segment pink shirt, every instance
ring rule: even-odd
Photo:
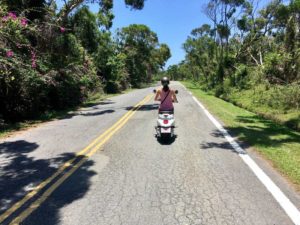
[[[171,89],[168,90],[170,91],[165,92],[162,88],[160,95],[161,102],[160,106],[160,110],[164,110],[168,111],[169,110],[173,110],[174,106],[173,108],[172,95]],[[165,100],[163,103],[162,101],[165,99]]]

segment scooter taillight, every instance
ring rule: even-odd
[[[168,120],[163,120],[164,125],[165,124],[168,124]]]

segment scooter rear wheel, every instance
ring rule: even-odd
[[[169,140],[171,139],[171,133],[162,133],[161,136],[161,140],[166,140],[164,141]]]

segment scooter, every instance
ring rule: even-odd
[[[176,137],[174,130],[175,130],[175,121],[174,112],[172,111],[159,111],[157,122],[157,126],[155,126],[156,132],[156,137],[162,141],[167,141],[172,139]],[[178,94],[178,92],[176,89],[175,94]],[[156,89],[152,92],[156,93]]]

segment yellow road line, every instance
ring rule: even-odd
[[[128,117],[133,113],[135,109],[145,103],[148,99],[150,95],[147,95],[142,101],[137,104],[128,112],[124,115],[112,126],[102,134],[98,137],[86,147],[75,155],[75,157],[69,160],[65,163],[50,177],[44,181],[42,182],[37,186],[22,199],[21,200],[17,202],[0,216],[0,223],[2,222],[13,213],[17,210],[40,191],[48,184],[50,183],[64,171],[71,166],[74,161],[80,156],[85,156],[85,153],[98,143],[97,142],[103,138],[106,135],[113,130],[120,124]]]
[[[88,160],[88,158],[95,154],[112,136],[124,126],[127,122],[136,112],[142,105],[151,99],[151,97],[147,96],[145,101],[141,105],[137,106],[127,118],[114,130],[110,133],[85,156],[85,158],[81,159],[77,164],[73,165],[71,170],[70,170],[59,179],[44,192],[41,197],[40,197],[35,201],[32,204],[10,223],[10,225],[17,225],[21,223],[23,221],[34,211],[56,190],[60,185],[78,169],[84,163]]]

